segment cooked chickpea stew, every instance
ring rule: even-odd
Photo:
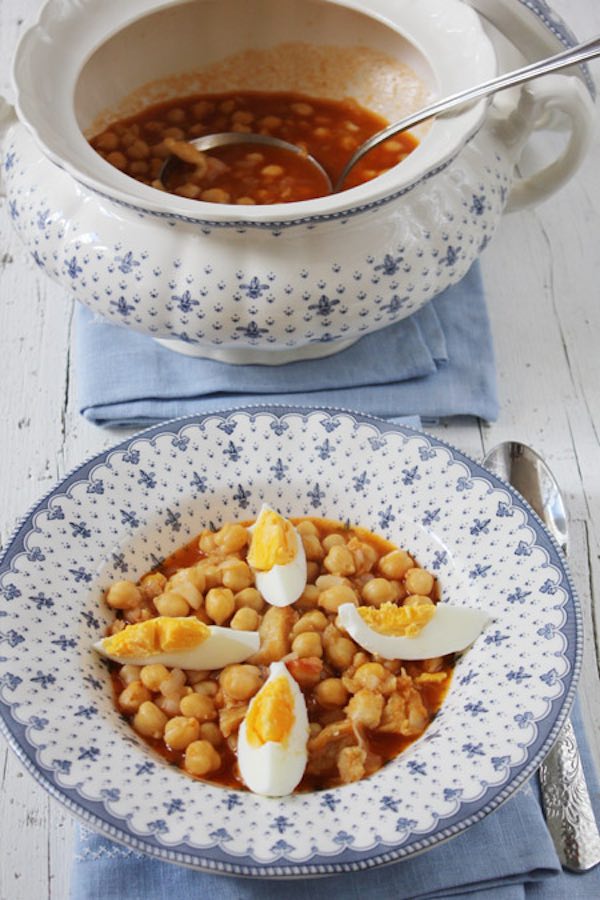
[[[164,616],[196,619],[209,626],[220,625],[236,631],[258,632],[257,651],[244,661],[216,670],[185,670],[161,664],[138,665],[110,663],[116,705],[138,734],[171,763],[193,776],[224,786],[244,789],[237,758],[238,733],[252,699],[267,680],[270,664],[282,659],[304,695],[309,722],[308,761],[297,791],[318,790],[352,782],[372,774],[421,735],[436,714],[449,687],[455,656],[412,662],[385,659],[366,652],[345,633],[337,619],[338,606],[348,602],[381,610],[383,603],[404,606],[438,604],[438,582],[405,551],[367,530],[324,519],[292,519],[306,555],[307,583],[300,597],[291,606],[269,606],[255,585],[254,573],[246,561],[250,536],[247,523],[227,523],[215,532],[207,530],[135,584],[123,580],[110,586],[105,600],[118,614],[107,633],[118,636],[131,625]]]
[[[180,98],[150,107],[135,116],[115,122],[89,142],[107,162],[141,182],[183,197],[210,202],[247,205],[293,202],[316,198],[329,193],[325,179],[303,156],[280,148],[247,143],[201,152],[187,143],[201,136],[223,132],[267,134],[294,144],[317,159],[334,183],[353,153],[363,142],[388,124],[386,120],[349,99],[340,101],[309,97],[293,93],[237,92]],[[390,139],[366,155],[349,174],[345,187],[349,188],[371,180],[401,162],[418,144],[411,134],[403,134]],[[159,178],[165,159],[172,155],[180,159],[165,185]]]

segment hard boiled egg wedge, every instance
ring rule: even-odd
[[[265,504],[262,508],[255,525],[249,529],[252,535],[247,557],[247,562],[254,574],[256,587],[270,605],[284,607],[294,603],[304,591],[307,579],[307,569],[304,547],[300,535],[291,523]]]
[[[380,607],[357,607],[350,603],[345,603],[338,608],[338,623],[363,649],[387,659],[419,660],[437,657],[464,650],[473,643],[491,619],[487,612],[473,608],[455,607],[445,603],[402,606],[387,602]]]
[[[194,617],[169,617],[163,616],[127,626],[123,631],[94,643],[94,648],[102,655],[118,663],[143,666],[156,663],[188,670],[204,670],[219,669],[231,664],[242,662],[258,651],[260,642],[259,633],[206,625]]]
[[[283,796],[292,792],[302,778],[308,759],[307,743],[309,735],[308,719],[304,697],[296,682],[283,662],[273,662],[270,667],[269,677],[261,689],[253,698],[239,731],[237,751],[239,769],[244,782],[251,791],[268,796]]]

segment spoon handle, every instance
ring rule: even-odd
[[[600,862],[600,834],[596,824],[575,735],[571,722],[567,720],[555,744],[540,767],[539,771],[542,799],[547,824],[562,866],[575,872],[581,872],[591,869]]]
[[[595,57],[600,56],[600,35],[597,36],[546,59],[534,62],[511,72],[503,74],[479,85],[453,94],[426,107],[381,130],[361,145],[346,165],[334,187],[335,191],[339,191],[350,171],[365,154],[385,140],[399,133],[417,125],[432,117],[449,111],[465,104],[556,71]]]

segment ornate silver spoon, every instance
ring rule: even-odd
[[[582,766],[576,738],[571,722],[568,720],[539,770],[542,799],[547,824],[562,866],[575,872],[583,872],[600,864],[600,838]],[[566,555],[568,546],[568,531],[566,510],[558,484],[544,460],[528,446],[518,442],[504,442],[492,449],[484,458],[483,465],[515,488],[539,515]]]
[[[595,57],[600,56],[600,35],[544,60],[540,60],[476,86],[441,99],[389,126],[373,135],[356,150],[333,185],[329,177],[317,160],[294,145],[268,135],[247,134],[234,132],[224,132],[201,137],[188,143],[199,150],[208,150],[224,145],[254,143],[260,143],[279,147],[297,155],[301,154],[324,175],[334,194],[341,191],[348,175],[364,155],[384,141],[399,133],[414,127],[432,117],[446,114],[474,101],[498,92]],[[174,161],[174,156],[168,156],[159,174],[159,180],[164,184]]]

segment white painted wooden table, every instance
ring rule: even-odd
[[[600,138],[598,134],[587,162],[567,188],[536,209],[505,218],[482,263],[496,348],[501,407],[498,423],[481,426],[469,419],[440,425],[431,430],[476,457],[502,439],[521,439],[544,454],[565,492],[571,519],[571,566],[585,614],[587,647],[581,696],[596,760],[600,764],[600,403]],[[71,355],[73,308],[61,289],[46,279],[17,241],[0,200],[0,540],[4,545],[19,517],[69,469],[123,437],[123,432],[102,431],[81,420],[76,407]],[[63,900],[67,897],[74,821],[61,805],[47,796],[22,767],[0,737],[0,900]],[[9,95],[9,65],[23,20],[35,12],[39,0],[0,0],[0,94]],[[580,39],[600,32],[600,4],[595,0],[552,0]],[[600,63],[590,67],[600,84]]]

